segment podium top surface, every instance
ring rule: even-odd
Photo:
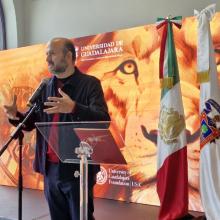
[[[92,153],[88,159],[88,163],[93,164],[98,164],[102,163],[109,164],[127,164],[127,163],[122,153],[123,149],[125,146],[124,141],[117,128],[113,122],[105,121],[97,121],[91,122],[40,122],[35,124],[37,128],[45,139],[48,144],[54,151],[62,162],[67,163],[79,163],[80,159],[76,153],[76,149],[84,143],[83,146],[88,145],[92,148]]]

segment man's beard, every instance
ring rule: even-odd
[[[65,72],[67,68],[67,64],[63,61],[63,62],[58,63],[60,64],[54,65],[54,63],[52,63],[52,68],[49,68],[51,73],[55,75],[58,75]]]

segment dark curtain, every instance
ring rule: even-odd
[[[2,50],[6,49],[6,34],[5,21],[3,8],[2,3],[2,1],[0,0],[0,50]]]

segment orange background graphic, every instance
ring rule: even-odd
[[[146,204],[159,205],[159,201],[156,192],[157,150],[156,144],[160,101],[159,70],[159,60],[161,33],[157,31],[155,25],[147,25],[133,28],[73,39],[77,52],[77,65],[81,71],[100,78],[111,117],[115,123],[124,141],[125,145],[122,152],[129,165],[125,166],[115,165],[102,165],[102,170],[97,177],[98,183],[95,188],[95,196],[109,198]],[[189,185],[189,209],[202,211],[199,192],[199,156],[200,152],[199,141],[199,86],[196,73],[197,27],[196,17],[184,18],[181,30],[174,27],[174,36],[181,82],[182,96],[185,114],[187,133],[187,137]],[[27,110],[26,104],[28,99],[43,78],[50,76],[45,59],[45,44],[3,51],[0,52],[0,125],[1,129],[0,136],[1,147],[6,142],[14,128],[8,122],[2,106],[12,101],[12,94],[18,94],[18,103],[20,112]],[[23,151],[23,165],[24,187],[43,189],[42,177],[32,171],[32,163],[34,155],[35,132],[25,132]],[[0,158],[0,185],[16,185],[18,172],[18,142],[14,140]],[[211,28],[218,70],[220,74],[220,13],[217,13],[211,22]]]

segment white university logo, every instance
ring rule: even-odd
[[[108,176],[107,172],[105,168],[101,166],[100,168],[101,170],[97,173],[96,178],[97,184],[102,185],[106,183],[107,181]]]

